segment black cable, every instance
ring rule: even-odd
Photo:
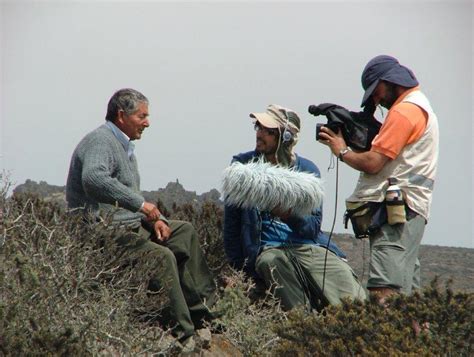
[[[336,157],[336,179],[335,196],[335,200],[334,215],[331,229],[328,240],[324,263],[323,274],[322,290],[322,294],[324,295],[325,281],[326,270],[327,264],[327,257],[329,249],[329,247],[333,233],[337,214],[338,191],[338,180],[339,174],[338,170],[339,166],[339,161]]]
[[[282,248],[283,252],[286,256],[293,266],[295,274],[301,285],[303,289],[303,294],[304,304],[306,307],[306,299],[308,298],[310,302],[310,312],[312,308],[311,299],[311,287],[313,287],[313,290],[320,290],[319,287],[314,287],[311,281],[307,279],[306,275],[298,260],[290,249],[294,247],[294,244],[289,235],[288,240],[284,241],[282,238],[281,233],[276,229],[276,225],[274,223],[274,216],[270,221],[270,226],[279,237],[282,243],[280,247]],[[318,301],[316,309],[321,310],[321,305]]]
[[[314,286],[311,281],[308,281],[302,270],[301,266],[289,249],[284,249],[285,253],[287,253],[287,256],[293,264],[303,288],[304,292],[310,292],[311,286],[315,291],[315,296],[321,295],[321,301],[317,302],[317,309],[321,310],[323,305],[328,302],[324,295],[325,283],[325,279],[327,267],[327,259],[329,248],[334,230],[337,214],[338,191],[339,181],[339,160],[331,154],[330,166],[328,167],[328,171],[334,167],[334,160],[335,158],[336,176],[335,199],[334,213],[333,220],[327,244],[324,261],[323,274],[322,289],[319,288],[319,286]],[[273,225],[273,221],[272,219],[271,224],[277,234],[280,235],[277,231]],[[293,244],[290,238],[290,240],[288,245],[290,248]],[[314,294],[308,294],[308,298],[309,297]]]
[[[361,288],[362,290],[362,285],[364,280],[365,274],[366,256],[366,242],[364,238],[362,241],[363,247],[362,258],[362,271],[359,287],[359,289],[357,294],[359,297],[360,293]]]
[[[325,306],[329,304],[329,300],[324,296],[323,291],[317,283],[315,284],[309,279],[307,277],[305,271],[296,257],[291,250],[291,248],[294,248],[294,243],[289,235],[287,242],[283,242],[281,234],[276,228],[273,217],[270,221],[270,226],[279,237],[282,242],[281,247],[284,253],[292,264],[294,269],[295,274],[300,283],[303,290],[304,305],[306,306],[306,300],[308,297],[310,304],[309,303],[310,312],[314,307],[317,311],[321,311]],[[313,297],[315,299],[310,299]]]

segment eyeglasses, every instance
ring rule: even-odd
[[[269,135],[278,136],[279,134],[279,133],[278,129],[264,127],[258,122],[257,121],[254,125],[254,130],[257,131],[262,131],[264,134]]]

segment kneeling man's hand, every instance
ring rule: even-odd
[[[284,211],[279,207],[281,206],[276,206],[271,212],[272,215],[278,217],[283,221],[287,221],[290,216],[292,212],[292,210]]]

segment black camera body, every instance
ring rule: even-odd
[[[315,138],[316,140],[320,140],[319,134],[320,132],[321,127],[325,126],[324,125],[323,123],[317,123],[316,126]]]
[[[345,108],[335,104],[329,103],[324,103],[317,105],[311,105],[308,109],[309,113],[315,116],[324,115],[328,119],[326,124],[316,123],[316,140],[320,140],[319,134],[322,126],[329,128],[335,133],[341,132],[345,140],[346,144],[355,150],[362,151],[366,151],[370,150],[372,141],[379,131],[382,124],[377,121],[373,115],[376,107],[371,103],[367,104],[362,112],[354,112],[350,111]]]
[[[316,140],[320,140],[321,139],[319,136],[321,129],[322,126],[326,127],[330,129],[335,133],[337,134],[338,133],[340,129],[340,125],[339,125],[336,123],[325,123],[327,124],[321,123],[317,123],[316,125],[316,129],[315,136]]]

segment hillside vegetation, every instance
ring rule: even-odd
[[[452,289],[470,292],[474,292],[474,249],[442,246],[435,246],[422,244],[420,248],[421,273],[422,283],[425,287],[436,277],[443,286],[449,282]],[[179,207],[185,207],[188,212],[191,205],[196,211],[200,211],[204,203],[214,203],[219,207],[223,206],[219,192],[215,189],[198,195],[193,191],[187,191],[178,180],[169,183],[165,187],[154,191],[141,191],[148,202],[160,202],[163,207],[168,207],[173,211],[180,211]],[[339,234],[333,234],[332,238],[347,254],[350,264],[363,281],[367,280],[369,257],[369,244],[367,239],[358,240],[351,234]],[[16,186],[13,192],[17,194],[33,194],[49,202],[54,202],[65,208],[65,186],[58,186],[50,185],[43,181],[38,183],[32,180],[26,180],[23,184]],[[327,214],[325,219],[330,219]]]
[[[84,225],[80,219],[66,215],[61,205],[27,193],[18,193],[7,199],[5,187],[0,196],[0,250],[2,265],[0,276],[0,355],[150,355],[157,354],[172,355],[178,353],[168,331],[159,324],[161,308],[167,303],[164,294],[147,292],[147,280],[151,267],[135,262],[131,263],[129,257],[115,245],[113,239],[114,232],[105,221],[92,227]],[[464,291],[451,289],[434,281],[423,290],[409,297],[400,296],[392,299],[385,308],[374,302],[345,302],[340,306],[326,308],[322,313],[297,310],[287,313],[281,310],[277,301],[257,288],[240,274],[231,270],[225,262],[222,244],[222,208],[214,203],[204,203],[199,209],[194,205],[175,206],[172,210],[162,207],[169,218],[190,220],[197,229],[208,260],[219,286],[219,298],[216,308],[224,313],[219,322],[222,328],[220,338],[228,342],[219,354],[237,355],[302,356],[312,355],[331,356],[358,355],[362,356],[397,355],[444,355],[469,356],[473,354],[473,336],[474,294]],[[412,327],[412,321],[429,322],[429,327],[415,337]]]

